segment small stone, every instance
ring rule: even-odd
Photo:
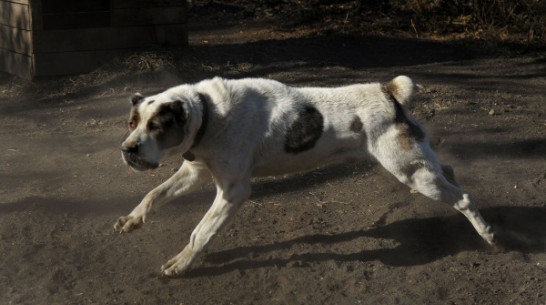
[[[496,110],[492,109],[489,111],[489,115],[491,116],[495,115],[495,111]]]

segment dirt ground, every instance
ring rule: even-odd
[[[382,36],[349,35],[333,31],[290,30],[271,23],[248,21],[220,27],[191,25],[189,48],[134,53],[117,59],[87,75],[36,80],[32,83],[0,74],[0,304],[546,304],[546,52],[513,45],[508,52],[468,47],[458,42],[423,40]],[[127,131],[128,97],[137,90],[147,95],[177,84],[220,75],[232,78],[255,76],[271,78],[296,86],[334,86],[360,82],[385,81],[404,73],[425,87],[412,107],[413,115],[428,128],[432,144],[442,160],[454,167],[460,184],[470,192],[484,216],[498,231],[502,248],[491,248],[480,239],[466,219],[452,208],[413,193],[374,163],[337,165],[302,174],[254,180],[252,196],[233,221],[212,243],[195,268],[182,278],[169,279],[159,276],[160,265],[183,248],[192,230],[208,208],[215,194],[212,185],[162,208],[141,228],[129,234],[114,233],[113,225],[119,216],[127,214],[149,190],[166,179],[180,165],[182,157],[168,158],[158,170],[136,174],[122,163],[118,147]]]

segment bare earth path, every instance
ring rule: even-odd
[[[114,62],[89,75],[27,84],[4,75],[0,77],[0,304],[546,304],[546,53],[539,52],[504,55],[465,48],[460,44],[389,38],[283,32],[264,24],[192,31],[191,47],[155,57],[138,56]],[[373,81],[385,81],[404,73],[426,87],[413,106],[414,115],[430,130],[432,143],[442,160],[453,165],[460,184],[469,191],[486,218],[499,230],[505,250],[493,249],[483,243],[467,221],[451,207],[439,204],[413,193],[373,163],[339,165],[300,175],[255,180],[252,197],[229,227],[214,239],[200,266],[181,279],[160,278],[159,266],[185,246],[191,231],[213,200],[212,186],[164,207],[150,218],[145,226],[130,234],[116,234],[111,226],[118,217],[126,214],[153,187],[166,179],[181,163],[180,156],[168,160],[156,171],[137,174],[122,165],[119,149],[129,108],[128,97],[133,92],[151,93],[182,82],[192,82],[217,75],[236,78],[249,76],[270,77],[296,86],[311,85],[330,86]],[[170,68],[169,59],[177,64],[178,70]]]

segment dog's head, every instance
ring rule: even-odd
[[[138,93],[131,97],[132,106],[128,124],[130,133],[121,146],[122,156],[125,163],[135,169],[140,171],[157,168],[162,158],[172,149],[179,148],[183,151],[187,151],[192,144],[198,122],[191,116],[195,113],[194,100],[200,98],[197,94],[189,91],[184,94],[177,94],[167,91],[157,95],[145,97]]]

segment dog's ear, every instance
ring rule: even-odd
[[[176,100],[171,103],[170,104],[170,109],[174,116],[176,122],[180,127],[184,126],[188,118],[188,113],[184,107],[183,102],[180,100]]]
[[[139,93],[135,93],[131,98],[131,102],[132,106],[135,106],[144,100],[145,97],[141,94]]]

